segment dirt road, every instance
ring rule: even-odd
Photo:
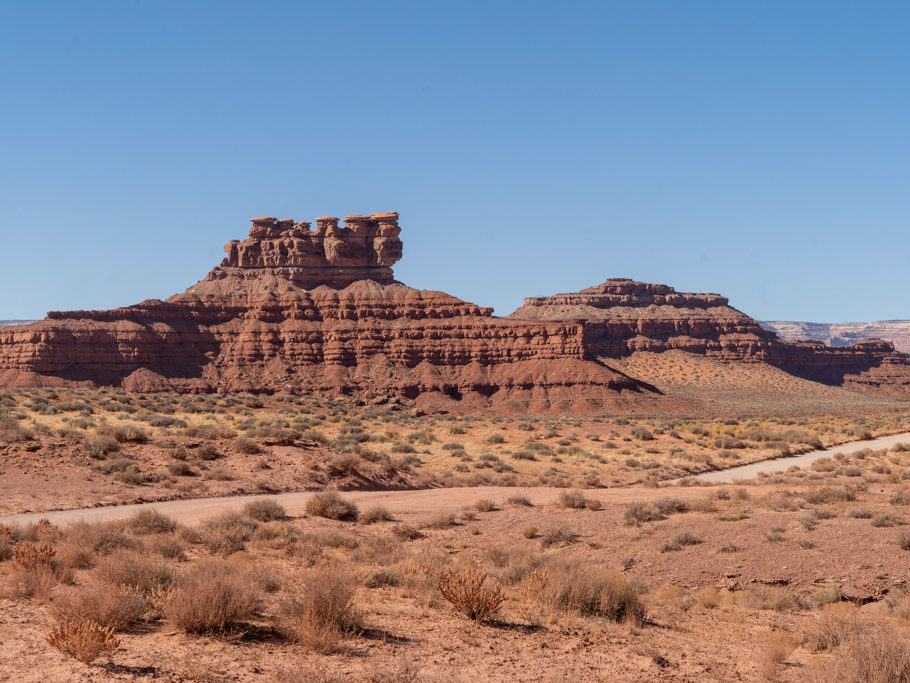
[[[891,448],[900,443],[905,443],[910,447],[910,433],[902,433],[869,440],[852,442],[795,456],[763,461],[742,466],[703,473],[694,478],[704,483],[732,483],[739,480],[747,480],[754,479],[760,472],[771,473],[784,471],[794,466],[806,467],[814,461],[823,457],[830,457],[836,453],[852,454],[867,448],[874,449],[880,449]]]
[[[0,517],[0,522],[7,524],[29,524],[44,517],[59,525],[83,520],[93,522],[127,518],[142,509],[155,509],[184,524],[193,524],[231,510],[238,510],[254,499],[269,499],[281,504],[291,517],[302,515],[313,492],[294,492],[273,495],[216,497],[49,512],[38,512]],[[554,502],[563,489],[548,487],[462,487],[396,491],[344,492],[344,497],[362,508],[372,505],[383,505],[394,514],[429,514],[441,509],[457,509],[487,498],[499,504],[514,495],[525,495],[536,505]],[[793,457],[777,459],[699,475],[695,478],[705,483],[726,483],[754,478],[759,472],[783,471],[794,465],[806,466],[816,459],[838,453],[855,453],[865,448],[882,449],[904,442],[910,444],[910,432],[850,443]],[[666,487],[656,488],[629,487],[608,489],[593,489],[586,492],[588,496],[598,499],[604,504],[651,500],[668,494]],[[673,490],[673,495],[686,499],[703,497],[705,492],[698,487],[680,487]]]

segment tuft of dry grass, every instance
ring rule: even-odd
[[[359,514],[357,519],[358,523],[366,525],[384,521],[392,521],[393,518],[390,512],[382,505],[374,505]]]
[[[174,588],[166,593],[162,601],[161,609],[168,622],[175,627],[188,633],[209,633],[226,631],[255,616],[259,612],[261,601],[260,588],[255,576],[236,568],[224,561],[213,559],[205,559],[198,562],[192,569],[182,576]]]
[[[71,620],[63,623],[54,628],[48,637],[47,642],[53,647],[87,665],[105,653],[111,653],[119,647],[119,641],[113,634],[113,628],[105,627],[93,621],[81,620]]]
[[[910,644],[902,632],[890,625],[865,623],[857,626],[847,640],[837,648],[831,656],[816,659],[805,670],[804,679],[813,683],[903,683],[910,680]]]
[[[343,499],[337,492],[331,491],[325,491],[316,494],[306,503],[306,510],[307,514],[320,517],[337,520],[356,518],[358,513],[357,506],[350,502]]]
[[[282,598],[279,610],[278,623],[280,629],[288,638],[322,654],[332,653],[343,634],[354,632],[361,628],[363,616],[354,603],[356,583],[352,576],[343,571],[321,568],[308,571],[301,577],[300,588]]]
[[[776,680],[783,664],[795,648],[794,638],[788,632],[775,631],[765,634],[757,651],[757,663],[759,672],[763,679],[770,681]]]
[[[142,552],[122,549],[116,551],[109,556],[99,560],[94,573],[98,579],[112,586],[124,587],[146,594],[166,588],[172,583],[174,576],[173,570],[169,565]]]
[[[492,587],[485,585],[487,574],[478,568],[468,567],[457,571],[448,570],[439,577],[437,585],[441,595],[459,611],[478,623],[482,623],[492,618],[498,611],[504,599],[501,587],[497,585]]]
[[[175,521],[158,511],[153,509],[141,510],[134,515],[128,522],[128,527],[134,534],[141,535],[172,533],[176,530],[177,526]]]
[[[647,612],[639,590],[627,580],[600,567],[590,565],[576,559],[557,563],[552,563],[538,579],[537,600],[552,609],[576,612],[584,616],[598,616],[617,622],[621,621],[641,625]]]
[[[82,587],[70,587],[57,592],[54,596],[51,607],[53,613],[60,622],[92,621],[117,631],[125,630],[142,619],[148,608],[148,604],[144,596],[139,591],[129,588],[113,587],[97,581],[93,581]]]

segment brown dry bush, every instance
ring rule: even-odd
[[[100,459],[104,458],[109,455],[120,451],[121,447],[119,442],[111,436],[99,435],[94,435],[86,439],[85,445],[89,453],[93,458]]]
[[[582,491],[578,490],[574,490],[572,491],[565,491],[561,492],[557,502],[560,507],[571,509],[585,509],[587,501]]]
[[[148,603],[142,594],[134,589],[110,586],[95,581],[81,587],[70,587],[56,593],[52,601],[52,613],[62,622],[90,620],[119,631],[126,629],[141,620],[148,608]]]
[[[789,633],[777,631],[765,634],[757,653],[757,662],[760,675],[766,680],[772,681],[776,680],[781,667],[795,647],[794,639]]]
[[[320,517],[337,520],[356,518],[358,511],[356,505],[342,498],[337,492],[331,491],[325,491],[316,494],[307,501],[306,508],[307,514]]]
[[[238,437],[234,443],[234,451],[241,454],[253,455],[261,453],[261,449],[255,441],[247,437]]]
[[[357,523],[366,525],[384,521],[392,521],[392,516],[384,506],[378,505],[374,505],[358,515]]]
[[[504,599],[500,586],[484,586],[488,574],[477,568],[470,567],[457,571],[446,571],[438,578],[438,588],[443,598],[449,602],[458,610],[477,622],[481,623],[488,620],[496,614]]]
[[[803,608],[804,604],[796,594],[784,587],[761,584],[754,584],[745,588],[736,600],[746,606],[755,609],[782,611],[797,611]]]
[[[208,521],[204,524],[201,539],[203,543],[211,553],[226,556],[245,549],[245,545],[257,528],[258,523],[239,513],[229,512]]]
[[[342,571],[321,568],[308,571],[301,578],[301,588],[283,597],[280,605],[278,622],[280,630],[290,639],[320,653],[327,654],[335,650],[342,634],[354,632],[361,628],[363,616],[354,603],[356,584],[352,576]]]
[[[838,647],[832,655],[820,658],[805,668],[804,680],[816,683],[905,683],[910,680],[910,644],[903,633],[890,625],[866,623],[858,627],[845,643]]]
[[[16,566],[7,574],[2,594],[12,599],[28,599],[40,604],[48,602],[54,589],[60,582],[57,572],[51,566],[42,564],[32,569],[26,569]]]
[[[476,502],[473,506],[474,510],[478,512],[486,512],[495,511],[498,509],[493,501],[489,499],[481,499]]]
[[[801,634],[801,643],[809,652],[831,651],[848,640],[856,633],[859,626],[855,608],[851,607],[844,608],[839,604],[832,604],[818,613],[813,621],[805,626]]]
[[[617,622],[623,621],[635,624],[643,623],[646,611],[640,590],[624,578],[597,566],[592,566],[578,560],[551,563],[545,570],[546,579],[537,600],[549,608],[561,611],[573,611],[585,616],[600,616]]]
[[[116,549],[136,549],[140,545],[136,539],[123,533],[118,523],[92,523],[81,521],[68,527],[64,541],[58,547],[58,557],[69,566],[79,569],[87,569],[93,567],[97,561],[99,556],[108,555]]]
[[[278,503],[272,500],[263,499],[250,502],[245,506],[244,510],[247,516],[254,520],[261,522],[265,522],[286,519],[286,510]]]
[[[166,593],[162,602],[161,609],[168,622],[175,627],[189,633],[208,633],[228,630],[255,616],[260,608],[261,600],[259,587],[255,578],[248,572],[236,569],[226,562],[209,558],[200,561],[178,580],[174,588]]]
[[[155,509],[148,509],[137,512],[128,522],[128,527],[134,534],[141,535],[171,533],[176,530],[177,526],[175,521]]]
[[[48,643],[55,648],[85,664],[89,664],[105,653],[111,653],[119,647],[119,641],[113,634],[113,629],[91,621],[80,620],[64,622],[53,629],[48,638]]]
[[[94,576],[100,580],[112,586],[127,587],[133,590],[146,594],[167,588],[173,582],[174,576],[173,570],[169,565],[142,552],[120,549],[99,561],[94,571]]]

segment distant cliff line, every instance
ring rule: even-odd
[[[897,350],[910,354],[910,320],[887,320],[885,321],[846,323],[821,323],[790,321],[761,321],[760,326],[778,334],[781,338],[792,341],[805,340],[819,341],[833,347],[848,346],[859,340],[874,338],[892,342]]]

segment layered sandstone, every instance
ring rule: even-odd
[[[833,347],[848,346],[858,341],[869,339],[881,339],[892,343],[897,351],[910,354],[910,320],[889,320],[866,323],[820,323],[785,321],[762,321],[761,326],[774,332],[783,339],[794,341],[804,340],[817,341]]]
[[[609,279],[603,283],[577,292],[525,299],[524,305],[507,317],[514,319],[543,321],[574,320],[583,321],[589,354],[607,361],[637,352],[660,352],[678,350],[724,361],[768,363],[805,378],[861,390],[901,395],[910,394],[910,357],[896,351],[892,343],[877,339],[864,340],[849,346],[834,348],[818,342],[792,342],[781,340],[775,333],[765,329],[755,320],[731,306],[726,298],[716,294],[681,293],[666,285],[643,283],[625,279]]]
[[[496,406],[538,409],[600,407],[627,391],[649,393],[641,385],[589,357],[583,324],[574,321],[532,322],[494,318],[490,310],[437,291],[416,290],[395,281],[391,267],[402,255],[397,213],[347,217],[343,229],[336,218],[317,218],[315,231],[308,223],[270,218],[255,218],[248,238],[226,244],[227,257],[201,281],[180,295],[107,311],[50,312],[44,321],[0,331],[0,384],[51,384],[59,382],[120,386],[133,390],[312,392],[344,393],[370,400],[415,399],[422,403],[454,399],[479,408]]]

